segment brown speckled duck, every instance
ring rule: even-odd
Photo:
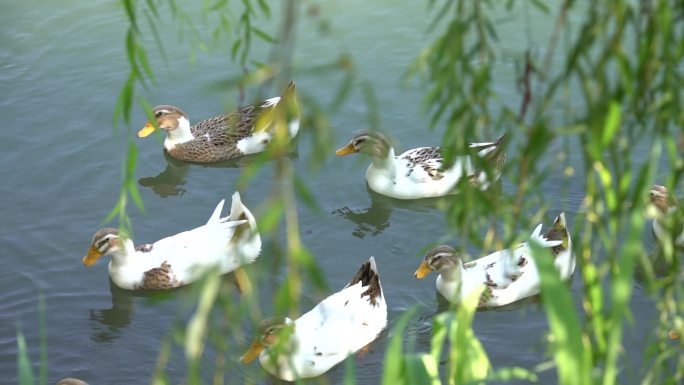
[[[172,157],[184,161],[204,163],[218,162],[264,151],[279,127],[287,130],[287,135],[291,138],[295,137],[299,129],[300,119],[295,83],[291,82],[281,96],[268,99],[241,108],[234,112],[207,119],[191,126],[188,117],[180,108],[169,105],[154,106],[153,112],[156,119],[157,127],[166,131],[167,136],[164,142],[164,147]],[[138,137],[143,138],[155,131],[154,123],[148,122],[138,133]]]
[[[514,248],[502,250],[469,262],[463,262],[463,258],[451,247],[446,245],[436,246],[429,250],[415,273],[416,278],[421,279],[434,270],[439,273],[436,283],[437,290],[449,301],[456,304],[461,303],[473,289],[483,284],[485,288],[479,303],[478,307],[493,307],[506,305],[540,293],[540,276],[531,254],[530,246],[525,242]],[[554,259],[554,264],[559,272],[561,279],[568,279],[574,271],[576,262],[572,247],[570,235],[567,230],[564,213],[561,213],[556,219],[551,229],[542,237],[541,233],[542,225],[538,225],[530,237],[541,246],[550,248]]]
[[[261,241],[253,215],[241,201],[239,193],[235,192],[232,198],[232,203],[230,215],[221,219],[220,215],[225,201],[220,202],[205,225],[160,240],[154,243],[135,247],[132,240],[124,237],[115,228],[104,228],[95,233],[91,246],[83,261],[86,266],[92,266],[103,256],[111,256],[109,267],[109,274],[113,282],[119,287],[130,290],[147,289],[168,289],[178,287],[195,281],[208,271],[224,274],[255,260],[261,250]]]

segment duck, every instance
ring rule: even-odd
[[[668,224],[669,218],[677,219],[675,214],[678,208],[676,201],[673,196],[671,196],[665,186],[654,184],[649,191],[649,197],[650,203],[658,210],[652,224],[652,230],[656,239],[660,242],[667,238],[668,226],[683,226],[681,219],[674,223]],[[684,249],[684,228],[682,231],[675,239],[675,245],[679,248]]]
[[[492,142],[472,143],[468,146],[474,153],[455,157],[453,166],[444,170],[444,160],[440,147],[421,147],[408,150],[396,157],[395,151],[385,136],[377,131],[363,130],[355,135],[348,144],[336,150],[336,156],[343,156],[356,153],[363,153],[371,156],[372,162],[366,173],[366,179],[370,188],[377,193],[398,199],[415,199],[445,196],[456,192],[454,188],[461,179],[466,178],[473,184],[485,189],[490,185],[486,171],[476,167],[476,161],[472,157],[477,156],[492,164],[494,173],[494,180],[499,179],[505,156],[501,144],[505,134]]]
[[[111,257],[108,267],[109,275],[116,286],[129,290],[149,290],[170,289],[182,286],[198,280],[209,271],[224,274],[234,270],[242,265],[253,262],[259,255],[261,248],[261,241],[254,216],[242,202],[239,192],[234,192],[230,213],[227,217],[220,218],[225,200],[220,201],[206,224],[162,239],[150,244],[145,244],[135,247],[132,240],[116,228],[102,228],[94,234],[90,248],[81,261],[85,266],[92,266],[105,255]]]
[[[259,333],[245,353],[240,359],[242,363],[249,364],[258,357],[262,367],[271,374],[281,379],[288,381],[319,376],[349,356],[370,344],[387,325],[387,307],[374,257],[370,257],[360,268],[349,283],[341,290],[329,296],[295,321],[285,316],[269,318],[261,322],[258,329]]]
[[[436,282],[437,291],[451,303],[459,305],[474,288],[484,284],[485,289],[478,303],[479,308],[497,307],[507,305],[539,293],[540,289],[540,277],[527,241],[511,249],[505,249],[469,262],[463,262],[466,258],[447,245],[438,245],[428,250],[414,275],[421,280],[433,271],[439,273]],[[550,249],[554,259],[554,264],[562,280],[567,280],[574,271],[576,262],[572,247],[571,238],[566,226],[565,216],[562,212],[555,220],[552,227],[545,235],[541,235],[542,223],[536,227],[530,238],[543,247]]]
[[[300,124],[300,112],[294,82],[290,82],[281,96],[266,99],[254,104],[240,108],[236,111],[204,120],[191,126],[188,116],[180,108],[170,105],[159,105],[153,108],[152,112],[156,121],[156,125],[150,121],[136,134],[140,139],[149,136],[157,127],[165,131],[167,135],[164,141],[164,147],[170,156],[181,161],[201,163],[211,163],[234,159],[250,154],[258,153],[265,150],[276,132],[285,122],[289,139],[296,137]]]

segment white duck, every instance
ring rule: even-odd
[[[473,154],[456,156],[453,166],[448,169],[443,169],[443,158],[439,147],[423,147],[411,149],[397,156],[388,141],[382,134],[372,131],[361,131],[347,145],[337,150],[335,155],[342,156],[360,152],[372,156],[372,164],[367,168],[366,179],[370,188],[377,193],[399,199],[413,199],[444,196],[455,192],[454,188],[459,181],[464,178],[483,189],[487,188],[490,182],[485,171],[476,167],[477,163],[472,157],[477,156],[491,164],[495,179],[499,178],[502,165],[505,161],[505,155],[500,146],[504,134],[494,142],[476,143],[469,144]]]
[[[674,198],[670,196],[666,187],[659,185],[653,185],[649,192],[650,202],[655,206],[658,211],[652,225],[653,232],[656,238],[661,242],[666,236],[668,223],[666,222],[669,220],[676,220],[677,205]],[[677,247],[684,248],[684,227],[681,232],[676,238],[675,243]],[[674,227],[683,225],[681,219],[671,224]]]
[[[480,300],[479,307],[491,307],[502,306],[538,294],[540,289],[540,278],[527,241],[512,249],[502,250],[476,260],[465,263],[452,247],[444,245],[436,246],[428,251],[415,274],[416,278],[421,279],[434,270],[439,273],[436,283],[437,290],[450,302],[458,304],[477,286],[484,284],[485,290]],[[542,246],[550,248],[554,257],[554,263],[560,274],[561,279],[568,279],[574,271],[576,262],[569,233],[568,233],[563,212],[556,219],[551,230],[541,237],[542,224],[538,225],[530,237]]]
[[[263,321],[260,326],[260,334],[256,337],[248,350],[241,358],[242,363],[249,363],[258,357],[262,367],[275,376],[288,381],[321,375],[350,355],[372,342],[385,327],[387,323],[387,308],[374,258],[372,256],[360,269],[344,289],[326,298],[311,310],[294,321],[288,318],[274,318]]]
[[[205,225],[162,239],[154,243],[135,247],[132,240],[124,237],[115,228],[104,228],[95,233],[89,250],[82,262],[87,266],[92,266],[103,256],[111,256],[109,267],[109,275],[115,284],[124,289],[167,289],[181,286],[195,281],[208,271],[212,270],[219,274],[224,274],[255,260],[261,250],[261,241],[253,215],[241,201],[239,193],[235,192],[232,198],[231,212],[228,217],[220,218],[224,200],[220,202]]]

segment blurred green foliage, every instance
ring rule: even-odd
[[[464,184],[459,198],[441,204],[450,226],[486,252],[525,241],[526,231],[544,219],[550,206],[559,211],[558,202],[546,202],[539,186],[549,180],[583,184],[586,192],[572,229],[581,291],[578,308],[567,285],[561,282],[542,249],[534,252],[542,278],[542,302],[549,321],[548,350],[559,384],[617,384],[624,364],[623,330],[631,322],[630,303],[635,273],[655,299],[659,322],[655,330],[646,330],[650,344],[644,348],[640,378],[629,378],[629,383],[678,385],[684,379],[684,300],[681,254],[671,242],[664,242],[655,255],[648,255],[640,236],[647,229],[648,191],[653,182],[663,184],[672,192],[681,186],[684,115],[683,102],[684,2],[673,0],[619,0],[581,4],[577,2],[432,0],[428,3],[435,16],[430,28],[438,33],[406,70],[405,82],[419,82],[426,90],[424,104],[430,127],[444,127],[443,143],[448,159],[467,150],[469,144],[505,131],[508,156],[503,178],[518,182],[507,191],[497,187],[484,192]],[[390,324],[391,335],[383,370],[383,384],[461,384],[518,379],[537,382],[537,372],[550,368],[542,362],[537,368],[493,368],[471,327],[478,296],[476,292],[464,305],[435,316],[430,352],[405,352],[404,331],[414,312],[409,311]],[[217,24],[211,35],[213,43],[230,47],[231,58],[245,69],[243,76],[225,81],[232,87],[259,86],[281,88],[291,77],[295,27],[304,2],[284,0],[277,14],[266,0],[203,1],[204,22]],[[223,384],[226,379],[226,362],[235,360],[230,344],[246,346],[249,337],[244,335],[245,316],[255,325],[262,317],[257,305],[258,289],[237,297],[230,285],[212,277],[196,287],[197,305],[186,323],[180,321],[172,335],[162,343],[158,366],[151,382],[158,384],[174,383],[164,374],[173,344],[184,346],[188,363],[188,384],[200,384],[207,367],[199,363],[208,340],[216,350],[213,384]],[[274,311],[297,317],[305,279],[322,294],[329,290],[313,256],[300,241],[295,196],[315,208],[315,199],[289,162],[283,160],[286,144],[275,142],[270,151],[244,169],[240,184],[247,185],[266,161],[275,162],[276,185],[259,221],[263,233],[276,234],[284,224],[286,245],[269,244],[277,261],[286,265],[287,276],[274,299]],[[155,24],[168,11],[177,23],[180,37],[190,39],[191,46],[209,50],[209,44],[201,39],[192,19],[175,0],[137,2],[120,0],[130,23],[125,42],[131,70],[115,104],[114,119],[130,126],[131,111],[136,100],[150,118],[151,106],[135,92],[137,87],[147,88],[156,81],[141,38],[140,19],[144,16],[162,56],[164,49]],[[305,114],[302,124],[318,152],[306,155],[313,169],[333,147],[328,116],[347,100],[353,87],[360,85],[368,108],[369,126],[378,127],[378,105],[372,83],[354,68],[354,55],[341,51],[339,59],[326,66],[305,69],[314,73],[342,73],[342,79],[332,105],[323,105],[304,91],[300,96]],[[500,57],[496,15],[519,7],[525,7],[527,17],[554,18],[554,28],[541,50],[531,46],[514,54],[520,78],[517,107],[496,90],[492,64]],[[119,226],[130,231],[132,225],[126,215],[129,196],[143,208],[133,177],[136,159],[135,145],[131,140],[124,162],[121,195],[108,220],[118,216]],[[34,383],[22,334],[18,331],[20,384]],[[255,38],[272,45],[272,53],[266,63],[255,62],[249,55]],[[277,17],[280,23],[277,38],[256,27],[255,19]],[[630,151],[637,142],[649,148],[645,162],[633,162]],[[355,383],[353,361],[347,359],[345,384]],[[548,112],[553,105],[564,105],[565,116],[554,116]],[[583,170],[574,170],[567,158],[581,159]],[[656,168],[662,158],[669,165],[666,174]],[[247,273],[253,277],[256,268],[248,266]],[[570,13],[582,16],[570,23]],[[326,21],[321,17],[321,32],[326,30]],[[680,205],[675,215],[684,216]],[[42,369],[40,383],[46,383]]]

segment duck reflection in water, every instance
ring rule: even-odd
[[[112,296],[112,306],[108,309],[90,309],[89,319],[92,332],[91,339],[96,342],[110,342],[120,337],[122,330],[130,325],[133,312],[133,292],[118,288],[110,279],[110,292]]]
[[[190,166],[195,165],[205,168],[240,168],[248,165],[253,162],[257,162],[264,158],[268,154],[261,154],[249,155],[239,158],[216,163],[205,164],[186,162],[175,159],[169,155],[166,151],[162,151],[167,164],[166,167],[162,172],[155,176],[149,177],[143,177],[138,180],[139,185],[145,187],[149,188],[159,196],[163,198],[174,196],[182,196],[187,189],[180,187],[186,184]],[[291,143],[291,149],[287,156],[290,160],[298,159],[297,147],[298,141],[296,137]]]
[[[414,211],[425,211],[436,208],[437,203],[444,198],[427,198],[416,200],[402,200],[389,197],[383,195],[375,192],[366,185],[366,189],[371,200],[370,207],[360,210],[354,210],[348,206],[341,207],[333,211],[332,214],[350,220],[358,225],[352,232],[352,236],[363,239],[367,236],[377,236],[390,226],[390,217],[394,208],[406,209]]]

